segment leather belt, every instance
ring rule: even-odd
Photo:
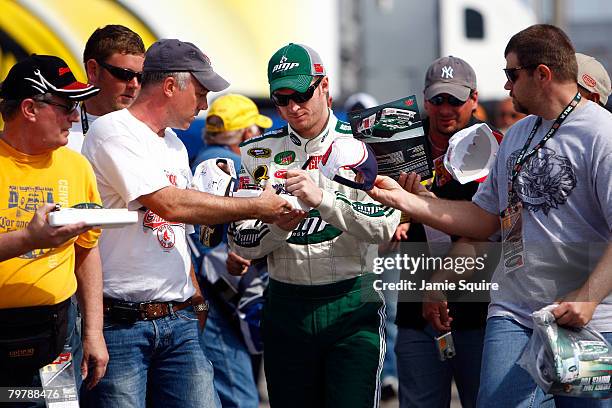
[[[126,322],[134,322],[140,320],[144,321],[158,319],[168,316],[173,312],[179,311],[192,305],[192,297],[183,302],[129,302],[121,300],[109,298],[103,298],[103,309],[105,317]]]

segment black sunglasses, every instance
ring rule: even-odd
[[[65,105],[57,102],[42,100],[43,101],[39,101],[39,102],[59,107],[63,109],[66,114],[70,114],[74,112],[78,106],[78,102],[76,101],[66,101],[70,104],[69,105]]]
[[[128,82],[132,80],[135,76],[139,84],[142,82],[142,72],[136,72],[126,68],[117,67],[104,62],[96,60],[98,64],[105,68],[111,75],[120,80]]]
[[[508,80],[509,81],[513,83],[517,80],[518,76],[518,71],[525,69],[529,69],[534,68],[542,64],[538,63],[536,64],[532,64],[521,66],[510,68],[504,68],[503,70]]]
[[[432,105],[437,106],[441,106],[445,101],[450,105],[454,107],[459,107],[465,104],[468,101],[462,101],[459,99],[451,95],[446,96],[446,98],[443,94],[439,94],[429,99],[429,101]]]
[[[307,90],[303,93],[297,92],[287,95],[283,95],[276,93],[272,93],[271,98],[276,106],[286,106],[289,104],[289,100],[292,100],[297,103],[302,103],[306,102],[312,98],[315,90],[318,86],[324,77],[322,76],[309,86]]]

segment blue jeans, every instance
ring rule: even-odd
[[[386,316],[385,335],[386,349],[381,377],[382,381],[386,378],[398,378],[396,357],[394,351],[398,329],[395,321],[397,310],[397,305],[398,291],[382,290],[385,299],[386,309]],[[384,270],[382,277],[384,282],[399,282],[400,276],[400,271],[396,269]]]
[[[536,384],[528,373],[516,363],[519,359],[532,334],[532,330],[521,325],[511,318],[503,317],[493,317],[488,319],[487,323],[481,373],[481,384],[478,399],[478,406],[483,408],[492,406],[513,408],[518,407],[554,407],[561,408],[586,407],[612,407],[612,400],[598,400],[583,398],[566,397],[554,396],[546,395]],[[608,341],[612,341],[612,333],[602,333]]]
[[[209,297],[210,308],[205,330],[200,337],[200,342],[205,351],[206,356],[211,360],[214,370],[214,386],[219,396],[223,408],[257,408],[259,402],[257,389],[252,371],[251,355],[247,352],[247,348],[237,330],[219,309],[220,305],[213,298]]]
[[[146,406],[157,407],[220,407],[220,403],[213,386],[213,369],[199,343],[199,335],[198,320],[193,308],[189,307],[163,318],[149,321],[138,321],[132,324],[118,323],[105,318],[104,327],[104,335],[110,358],[105,376],[92,390],[84,392],[83,406],[100,407],[119,407],[142,408]]]
[[[399,395],[400,407],[449,407],[451,398],[451,385],[454,378],[459,394],[462,406],[466,408],[475,406],[479,385],[480,365],[484,335],[484,329],[452,331],[456,352],[456,356],[443,362],[439,360],[438,353],[434,338],[439,335],[429,324],[424,330],[420,330],[405,328],[399,328],[395,349],[397,360],[399,379]]]
[[[71,297],[71,306],[69,311],[68,328],[68,335],[66,343],[71,349],[75,380],[76,389],[80,390],[83,381],[81,377],[81,364],[83,356],[83,351],[81,337],[81,316],[78,308],[78,304],[76,300],[76,296]]]

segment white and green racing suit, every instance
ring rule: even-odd
[[[324,177],[318,169],[318,164],[332,142],[339,137],[352,137],[349,124],[338,120],[330,110],[328,124],[319,135],[311,139],[302,138],[288,125],[247,141],[241,144],[241,159],[240,184],[254,184],[263,179],[273,183],[274,187],[284,186],[287,169],[300,169],[309,157],[310,161],[307,171],[316,184],[323,190],[323,198],[320,205],[310,211],[307,217],[292,231],[285,231],[274,225],[251,220],[234,223],[229,228],[228,235],[230,246],[236,253],[248,259],[255,259],[268,255],[269,276],[278,281],[300,285],[317,285],[333,283],[365,274],[372,265],[366,265],[366,255],[369,245],[388,242],[399,222],[400,212],[376,203],[363,191],[347,187]],[[355,178],[352,170],[341,170],[346,178]]]
[[[307,172],[323,191],[323,199],[293,231],[285,231],[274,225],[252,220],[232,224],[227,232],[231,248],[245,258],[254,259],[267,255],[270,278],[263,315],[264,363],[270,401],[273,406],[332,406],[342,408],[377,405],[380,394],[380,378],[385,348],[384,332],[385,308],[382,298],[372,287],[373,276],[365,260],[370,245],[389,241],[399,221],[400,212],[374,202],[364,191],[350,188],[325,178],[318,169],[318,164],[334,139],[351,134],[349,125],[337,120],[330,110],[328,124],[319,135],[311,139],[301,138],[289,125],[243,143],[241,147],[241,184],[257,182],[264,179],[278,188],[284,186],[287,169],[300,169],[309,158]],[[350,170],[341,170],[346,178],[355,177]]]

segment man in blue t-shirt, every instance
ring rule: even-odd
[[[501,229],[505,257],[492,278],[498,285],[498,290],[492,290],[485,336],[478,400],[478,407],[542,406],[546,397],[527,372],[516,363],[533,333],[531,313],[548,304],[559,303],[552,312],[559,326],[581,327],[587,324],[601,332],[608,341],[612,341],[612,278],[609,272],[612,261],[612,141],[609,134],[612,124],[612,115],[578,94],[576,52],[566,34],[556,26],[539,24],[527,28],[511,37],[505,51],[507,81],[504,88],[510,92],[515,110],[529,115],[511,127],[504,138],[488,177],[471,201],[446,201],[407,193],[399,186],[406,183],[406,174],[399,177],[399,185],[390,178],[380,177],[370,194],[375,200],[409,213],[413,219],[448,233],[483,240]],[[554,396],[556,407],[609,407],[611,401]]]

